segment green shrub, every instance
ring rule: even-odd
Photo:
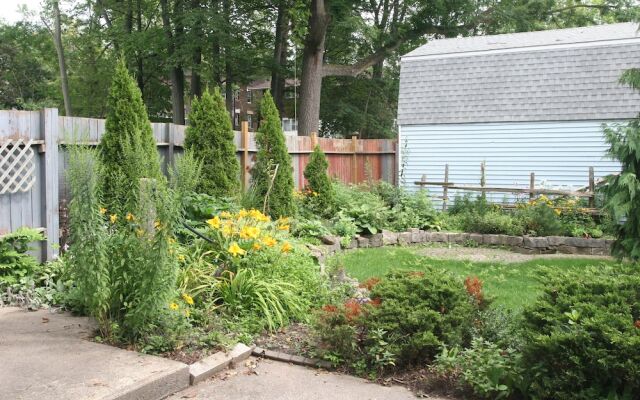
[[[202,160],[196,158],[193,152],[187,150],[183,154],[176,157],[174,163],[174,165],[169,168],[170,188],[175,191],[183,202],[187,196],[199,190],[202,178],[203,166]]]
[[[313,208],[321,215],[327,216],[332,214],[334,206],[334,189],[332,183],[327,174],[327,169],[329,165],[324,154],[318,145],[316,145],[304,170],[304,176],[308,183],[308,188],[311,192],[312,196],[308,197],[309,201],[313,203]]]
[[[339,210],[347,217],[352,218],[357,227],[359,233],[369,233],[374,234],[389,226],[388,222],[391,215],[390,210],[380,197],[373,193],[366,190],[361,190],[338,183],[335,186],[336,200]]]
[[[293,228],[292,232],[295,236],[299,237],[316,238],[320,238],[325,235],[328,235],[330,232],[323,222],[317,219],[296,219],[293,223]]]
[[[483,214],[472,212],[456,214],[461,217],[460,218],[459,222],[462,229],[466,232],[471,232],[487,234],[498,234],[521,235],[523,231],[523,228],[520,224],[520,222],[509,215],[501,212],[491,210],[493,211],[488,211]]]
[[[185,143],[185,149],[192,151],[194,157],[202,162],[204,166],[198,191],[204,193],[215,196],[232,196],[238,194],[240,187],[240,168],[236,153],[236,148],[234,142],[234,135],[229,114],[226,109],[224,101],[217,88],[212,94],[206,89],[200,98],[194,99],[189,117],[189,125],[186,130]]]
[[[523,341],[523,363],[530,381],[528,393],[532,398],[545,399],[597,399],[610,398],[631,399],[640,397],[640,354],[637,350],[640,345],[640,272],[637,265],[622,265],[615,267],[601,266],[578,272],[564,272],[556,271],[546,277],[544,294],[533,305],[525,309],[522,329]]]
[[[288,152],[278,111],[271,95],[267,92],[264,96],[260,105],[260,111],[262,120],[256,136],[258,150],[255,164],[252,170],[253,185],[258,196],[265,201],[266,206],[264,212],[275,218],[294,215],[294,205],[293,196],[294,184],[292,172],[291,158]]]
[[[341,211],[336,214],[332,221],[333,223],[333,232],[337,235],[341,237],[341,244],[344,246],[348,245],[358,232],[358,225],[356,224],[354,219],[346,215],[345,215],[344,211]]]
[[[399,367],[432,359],[443,345],[455,346],[462,345],[468,341],[473,315],[473,306],[463,284],[447,272],[425,266],[425,272],[391,272],[378,282],[372,282],[370,296],[372,300],[364,305],[354,299],[340,306],[330,305],[324,307],[316,322],[316,330],[325,349],[325,353],[344,362],[376,368],[381,356]],[[378,347],[372,352],[372,346]]]
[[[99,150],[100,158],[104,169],[101,175],[101,189],[103,204],[111,213],[122,214],[137,208],[138,188],[140,178],[164,179],[160,169],[159,155],[156,148],[156,144],[141,93],[134,79],[129,74],[122,58],[116,66],[110,91],[107,101],[107,112],[105,126],[105,132],[101,139]]]
[[[18,283],[20,279],[28,277],[34,274],[39,265],[38,261],[34,257],[27,253],[31,248],[31,243],[44,240],[44,235],[38,230],[30,228],[22,227],[11,233],[5,235],[0,238],[0,292],[3,286]]]

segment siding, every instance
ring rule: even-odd
[[[492,123],[488,124],[441,124],[410,126],[401,126],[399,147],[400,153],[400,163],[404,165],[404,186],[410,190],[417,190],[416,182],[425,173],[429,181],[443,181],[445,164],[449,163],[449,181],[457,184],[480,185],[480,163],[486,162],[486,186],[515,186],[528,187],[530,172],[536,172],[536,185],[567,189],[586,186],[588,181],[588,167],[594,166],[596,179],[618,171],[619,167],[617,163],[604,157],[608,147],[604,141],[602,129],[603,121],[579,122]],[[442,188],[430,186],[428,190],[432,196],[442,196]],[[505,194],[491,194],[490,198],[495,201],[502,201]],[[460,191],[450,190],[449,195],[453,199]]]

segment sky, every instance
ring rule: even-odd
[[[8,23],[14,23],[20,20],[22,16],[18,11],[19,5],[25,4],[29,10],[39,12],[41,8],[41,0],[0,0],[0,19],[2,19]]]

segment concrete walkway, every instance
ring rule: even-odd
[[[193,399],[264,400],[408,400],[417,398],[407,389],[399,386],[386,387],[355,377],[313,369],[275,361],[251,358],[235,369],[223,372],[209,380],[171,396],[169,400]],[[429,397],[434,400],[439,398]]]
[[[0,308],[0,399],[23,400],[74,400],[85,399],[116,400],[135,400],[158,399],[189,386],[188,365],[162,358],[144,355],[88,341],[93,329],[87,318],[74,317],[68,314],[54,314],[47,311],[29,312],[14,308]]]

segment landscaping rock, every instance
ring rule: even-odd
[[[382,244],[386,246],[387,245],[393,245],[398,244],[398,234],[394,232],[387,230],[382,230]]]
[[[469,240],[472,241],[476,242],[478,244],[483,244],[484,239],[483,238],[484,235],[475,233],[471,233],[470,235],[469,233]]]
[[[353,249],[358,247],[358,242],[356,238],[354,238],[347,244],[342,246],[342,248],[347,249]]]
[[[412,237],[413,233],[411,232],[403,232],[398,235],[398,244],[401,245],[407,245],[411,243],[412,243]]]
[[[368,237],[369,241],[369,246],[367,247],[379,247],[383,246],[383,234],[381,233],[377,233],[379,234],[375,234]]]
[[[324,235],[321,237],[321,241],[325,244],[328,245],[332,245],[339,244],[340,242],[340,238],[339,236],[329,235]]]
[[[610,255],[610,249],[609,249],[605,247],[602,247],[598,248],[592,248],[591,250],[591,254],[594,255],[600,255],[604,256],[606,255]]]
[[[250,347],[242,343],[237,343],[228,355],[232,358],[231,364],[236,365],[241,362],[248,358],[252,353],[255,347],[254,345]]]
[[[600,247],[604,247],[606,243],[602,240],[594,239],[580,238],[569,237],[565,238],[565,245],[583,248]]]
[[[323,263],[326,257],[327,250],[325,246],[318,246],[310,244],[307,244],[307,247],[310,251],[312,257],[316,259],[319,263]]]
[[[448,242],[449,238],[448,240],[449,234],[446,232],[430,232],[430,237],[429,237],[431,242],[444,243]]]
[[[366,248],[370,247],[370,242],[369,238],[362,236],[357,236],[356,239],[358,248]]]
[[[218,352],[214,354],[190,365],[189,369],[190,377],[190,381],[192,385],[196,384],[209,378],[219,372],[227,368],[232,363],[232,355],[228,355],[223,352]]]
[[[523,242],[523,237],[521,236],[512,236],[508,235],[504,237],[504,242],[503,244],[507,246],[522,246]]]
[[[515,253],[531,255],[529,254],[538,254],[540,253],[539,249],[526,248],[517,246],[511,248],[511,251],[515,252]]]
[[[523,239],[523,246],[527,248],[532,248],[537,249],[544,248],[548,247],[548,242],[546,237],[533,237],[525,236]]]
[[[448,241],[451,243],[458,243],[458,244],[466,242],[469,238],[469,234],[467,233],[459,233],[455,232],[457,233],[449,233],[448,236]]]
[[[548,245],[553,247],[567,244],[565,240],[566,238],[567,237],[559,236],[549,236],[547,237]]]
[[[502,235],[489,234],[485,234],[484,236],[483,234],[483,244],[488,245],[501,245],[503,244]]]
[[[411,230],[412,234],[411,239],[412,243],[421,243],[425,242],[426,234],[426,232],[422,230],[414,229],[416,230]]]

